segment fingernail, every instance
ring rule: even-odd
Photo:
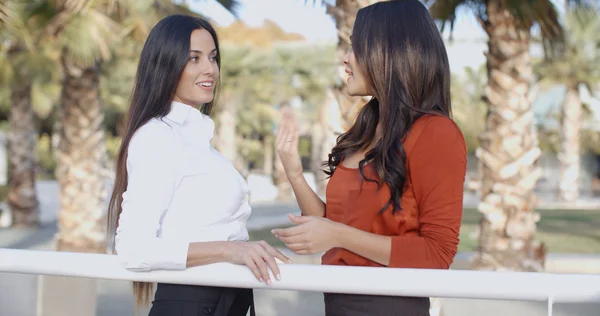
[[[294,262],[290,259],[288,259],[287,261],[288,263],[292,263]]]
[[[269,278],[266,283],[267,283],[267,285],[271,286],[272,284],[271,280]]]
[[[280,275],[278,274],[275,276],[278,281],[282,280],[281,279]]]
[[[262,277],[258,279],[259,282],[263,282],[263,281]]]

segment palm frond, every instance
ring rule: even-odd
[[[45,119],[51,114],[54,107],[59,101],[62,88],[62,84],[57,80],[43,82],[39,81],[32,83],[31,102],[33,110],[38,118]]]
[[[513,13],[518,18],[523,22],[527,28],[537,23],[540,27],[543,36],[550,39],[560,39],[563,35],[558,12],[553,3],[549,0],[504,0],[507,1],[507,6]]]
[[[240,5],[240,4],[239,0],[218,0],[216,1],[220,4],[231,13],[236,17],[238,17],[238,12]]]
[[[8,57],[8,53],[6,49],[2,49],[1,51],[0,49],[0,86],[7,86],[8,84],[12,82],[14,75],[14,71],[10,61]]]
[[[97,60],[108,60],[111,56],[111,46],[117,39],[114,35],[119,34],[120,28],[119,24],[103,13],[91,8],[70,17],[68,21],[66,22],[60,38],[61,42],[61,46],[67,48],[69,57],[75,62],[83,66],[87,66],[91,65]]]
[[[35,48],[34,39],[31,31],[27,24],[27,22],[30,16],[27,12],[25,3],[14,1],[0,4],[0,19],[3,25],[3,32],[14,42],[18,42],[19,46],[23,46],[32,51]]]
[[[7,15],[8,13],[8,8],[7,8],[5,3],[4,2],[0,2],[0,25],[5,26],[6,26]]]
[[[600,45],[600,21],[597,17],[597,10],[592,10],[582,7],[569,8],[565,16],[565,36],[562,44],[562,48],[554,54],[545,58],[536,64],[535,71],[542,81],[557,82],[564,83],[571,86],[575,85],[584,84],[590,85],[594,83],[600,82]]]
[[[448,23],[450,28],[449,32],[450,34],[450,40],[453,36],[454,27],[458,13],[458,10],[463,7],[468,8],[475,13],[475,15],[484,28],[483,22],[485,10],[484,0],[435,0],[432,2],[430,1],[425,4],[429,6],[430,11],[435,20],[441,21],[440,32],[443,33],[446,29]]]

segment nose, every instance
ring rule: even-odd
[[[212,75],[214,71],[214,68],[212,63],[207,57],[202,64],[201,71],[204,75]]]
[[[343,62],[346,66],[349,62],[350,50],[348,50],[344,56]]]

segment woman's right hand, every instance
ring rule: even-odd
[[[290,181],[298,176],[302,176],[303,170],[298,148],[299,130],[295,117],[290,109],[286,108],[282,110],[282,117],[277,129],[276,144],[276,148],[287,176]]]
[[[275,258],[276,258],[286,263],[291,263],[291,260],[280,252],[264,241],[258,241],[256,242],[229,242],[225,254],[227,261],[234,264],[245,265],[248,267],[259,281],[264,281],[268,286],[272,284],[267,267],[268,266],[277,280],[280,280],[280,271]]]

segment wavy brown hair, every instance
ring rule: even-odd
[[[354,52],[358,66],[362,71],[372,92],[372,99],[361,108],[353,125],[349,130],[338,137],[337,142],[325,164],[327,174],[331,176],[343,158],[367,149],[377,139],[375,146],[366,153],[365,158],[359,162],[360,174],[365,181],[377,182],[379,189],[384,183],[389,186],[391,194],[390,201],[379,211],[382,212],[392,206],[392,213],[402,210],[400,203],[407,175],[406,156],[403,141],[416,120],[426,114],[451,116],[450,84],[450,72],[448,58],[442,37],[434,21],[427,8],[417,0],[397,0],[381,2],[360,9],[357,14],[351,39]],[[367,164],[371,164],[378,178],[374,179],[365,177],[364,168]],[[376,130],[380,129],[380,138],[376,139]]]
[[[215,43],[217,51],[216,62],[220,68],[220,53],[217,35],[214,29],[208,21],[200,18],[182,15],[171,15],[158,22],[150,32],[142,50],[137,70],[130,106],[126,120],[123,137],[116,164],[116,174],[113,190],[108,208],[108,238],[111,242],[110,248],[115,251],[114,237],[118,224],[118,219],[122,210],[123,193],[127,190],[128,179],[126,166],[128,147],[135,132],[153,118],[162,118],[170,112],[172,102],[182,73],[190,57],[190,40],[192,32],[197,29],[205,29],[210,33]],[[153,283],[133,282],[133,289],[137,307],[148,304],[153,293]],[[201,106],[201,110],[204,114],[209,115],[216,100]],[[215,97],[216,98],[220,79],[216,78]]]

